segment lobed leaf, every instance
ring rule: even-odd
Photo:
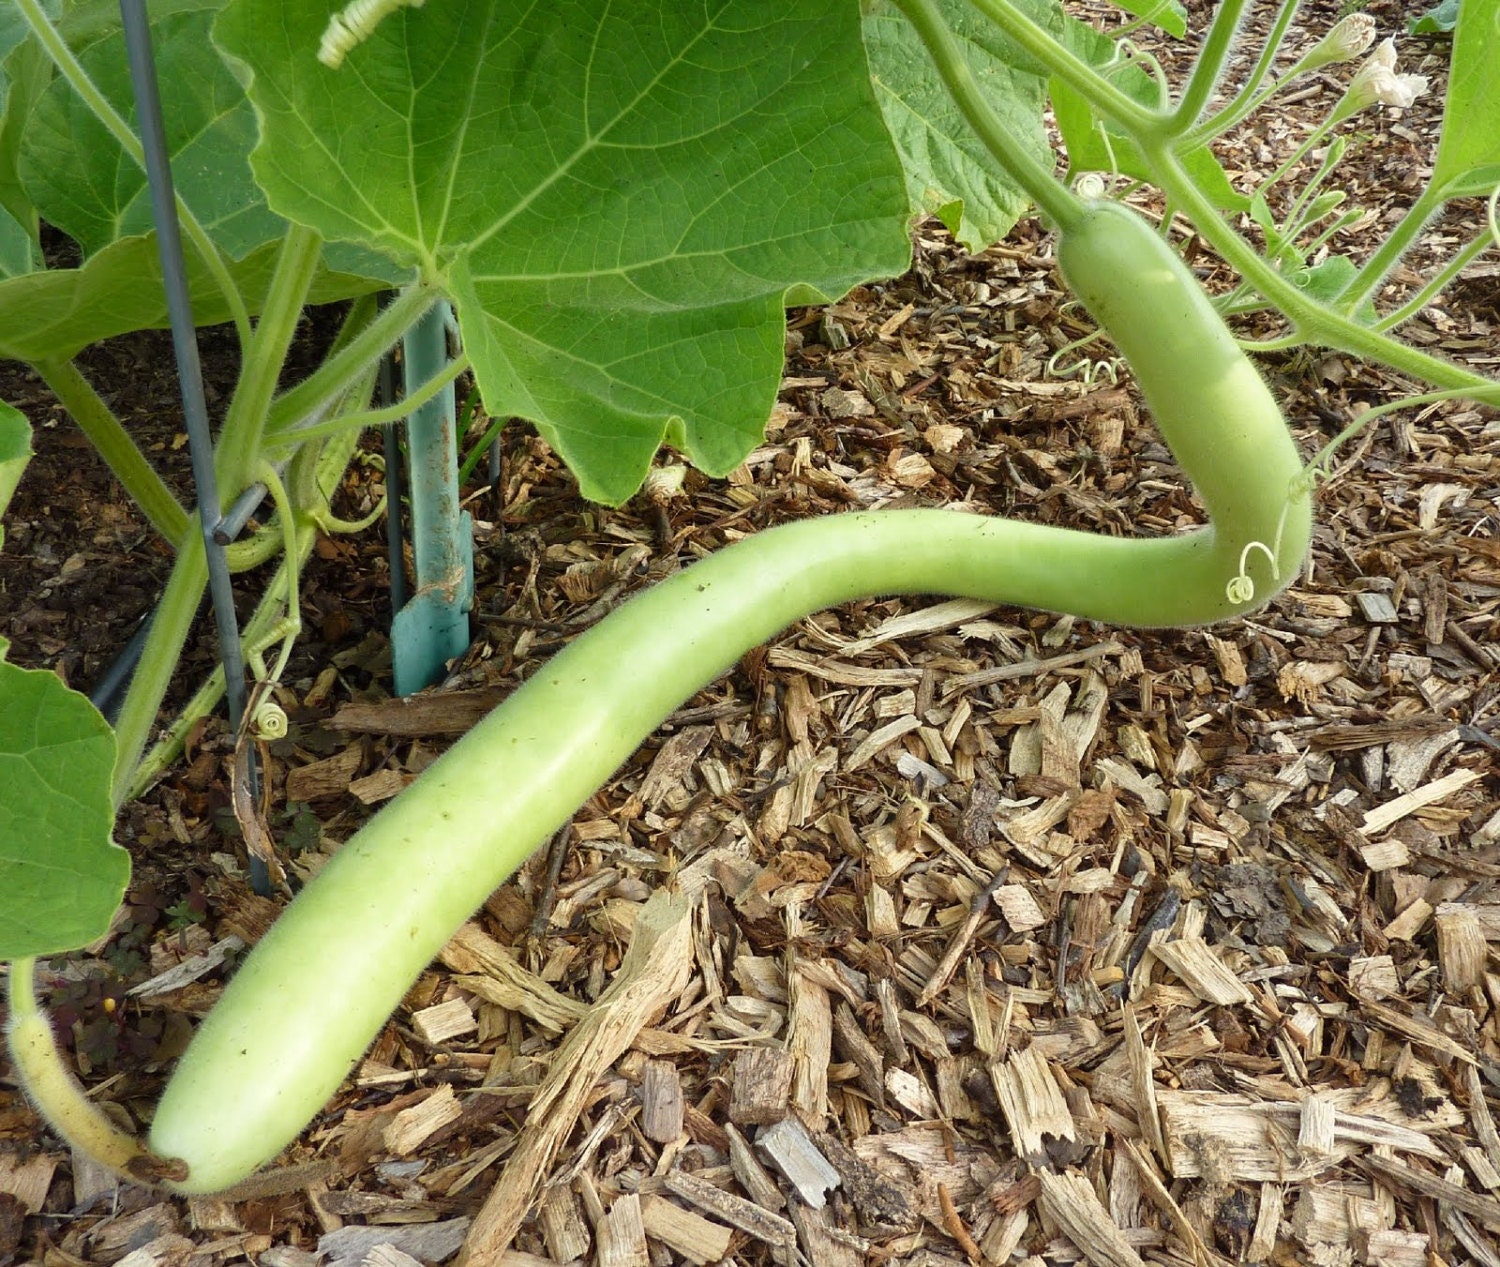
[[[6,645],[0,638],[0,960],[73,949],[104,935],[121,898],[129,873],[129,855],[110,841],[113,812],[109,788],[116,753],[112,730],[86,698],[68,689],[54,673],[20,669],[3,661]],[[0,402],[0,514],[4,513],[30,453],[30,427],[16,409]]]
[[[0,516],[3,516],[18,484],[20,477],[32,454],[31,443],[31,429],[24,416],[12,406],[0,401]],[[4,526],[0,521],[0,547],[4,542]]]
[[[128,237],[109,244],[77,268],[41,269],[9,275],[2,270],[6,254],[0,251],[0,356],[27,361],[69,357],[92,343],[121,333],[148,328],[166,328],[169,324],[155,236]],[[351,297],[401,281],[409,272],[379,261],[371,252],[333,246],[325,250],[325,267],[314,282],[309,302],[324,303]],[[233,264],[230,270],[252,313],[259,311],[270,281],[279,244],[271,241]],[[204,326],[227,321],[232,315],[216,283],[191,250],[186,257],[192,305],[197,323]]]
[[[151,31],[175,189],[219,247],[236,260],[284,233],[284,223],[270,212],[255,185],[247,161],[255,136],[255,117],[240,85],[208,39],[214,12],[200,9],[154,17]],[[152,231],[153,221],[145,172],[60,76],[46,86],[28,120],[20,156],[20,177],[43,219],[75,238],[87,257],[119,239]],[[135,107],[118,16],[77,54],[81,65],[112,106],[133,126]]]
[[[273,209],[332,238],[365,243],[417,268],[452,296],[488,412],[530,418],[574,470],[587,497],[616,504],[636,490],[661,442],[677,443],[698,466],[717,475],[732,469],[761,437],[779,382],[787,294],[838,296],[866,278],[900,273],[909,258],[902,173],[874,104],[855,6],[839,0],[775,6],[744,0],[618,8],[583,0],[520,8],[503,0],[452,0],[393,12],[333,71],[316,62],[316,49],[331,5],[268,0],[232,0],[214,29],[219,46],[246,66],[263,137],[251,161]]]

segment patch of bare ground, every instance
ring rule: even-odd
[[[421,979],[333,1103],[275,1169],[223,1199],[172,1200],[73,1162],[14,1090],[0,1091],[0,1259],[65,1264],[436,1262],[460,1251],[508,1267],[647,1264],[1366,1263],[1500,1262],[1500,1136],[1496,1132],[1500,826],[1495,724],[1500,693],[1500,425],[1493,411],[1450,403],[1387,417],[1341,454],[1321,495],[1311,569],[1257,618],[1210,630],[1145,634],[964,602],[867,601],[802,621],[689,702],[469,924]],[[1088,330],[1060,287],[1044,231],[1027,221],[1004,243],[972,259],[924,227],[910,274],[793,318],[786,383],[765,442],[728,481],[690,477],[683,496],[607,511],[582,505],[547,447],[520,429],[509,435],[502,488],[479,499],[477,641],[444,690],[409,708],[388,701],[379,540],[327,542],[310,577],[289,738],[271,749],[272,828],[302,875],[547,655],[639,588],[773,522],[856,507],[948,504],[1114,534],[1176,532],[1201,516],[1130,387],[1048,376],[1048,359]],[[141,1125],[168,1065],[226,969],[276,913],[245,888],[226,809],[224,754],[208,739],[121,823],[141,875],[110,945],[53,967],[50,987],[79,1067],[115,1111]],[[37,663],[77,654],[71,575],[125,564],[109,499],[50,501],[7,539],[9,591],[36,594]],[[1409,387],[1342,356],[1302,355],[1263,365],[1309,455],[1364,406]],[[1437,90],[1408,113],[1362,116],[1343,183],[1382,217],[1400,213],[1434,150]],[[1405,329],[1410,338],[1494,372],[1496,312],[1492,255]],[[1337,95],[1333,86],[1247,128],[1225,153],[1236,179],[1266,170]],[[1411,288],[1478,220],[1464,204],[1433,227],[1394,285]],[[1411,44],[1412,70],[1440,75],[1442,47]],[[368,467],[350,479],[351,507],[379,491]],[[1293,47],[1337,14],[1311,4]],[[1403,14],[1371,5],[1387,30]]]

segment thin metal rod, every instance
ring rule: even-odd
[[[227,546],[237,539],[251,516],[265,498],[268,490],[265,483],[256,482],[245,489],[213,528],[213,538],[220,546]]]
[[[222,514],[214,466],[213,439],[208,420],[196,334],[192,314],[148,21],[143,0],[119,0],[156,229],[198,503],[200,527],[206,547],[210,589],[214,610],[231,725],[237,732],[245,702],[244,668],[226,553],[212,533]]]

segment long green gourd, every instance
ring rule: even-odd
[[[942,510],[849,513],[791,524],[755,535],[690,567],[633,599],[556,656],[345,844],[254,949],[194,1038],[168,1084],[149,1133],[152,1172],[180,1192],[215,1192],[247,1177],[292,1141],[333,1094],[417,977],[459,925],[624,762],[674,709],[759,643],[812,612],[854,599],[894,593],[941,593],[1051,610],[1124,626],[1190,626],[1220,621],[1258,605],[1296,573],[1309,545],[1310,505],[1299,457],[1272,396],[1182,262],[1149,224],[1117,203],[1092,203],[1064,231],[1058,255],[1065,278],[1129,361],[1160,429],[1209,510],[1210,525],[1169,539],[1121,539]]]

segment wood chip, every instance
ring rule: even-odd
[[[1424,1133],[1367,1114],[1351,1113],[1346,1106],[1355,1101],[1350,1094],[1325,1093],[1335,1097],[1331,1146],[1314,1153],[1303,1152],[1295,1143],[1304,1117],[1303,1105],[1294,1101],[1264,1101],[1233,1093],[1170,1090],[1156,1088],[1169,1171],[1176,1179],[1219,1176],[1254,1182],[1304,1182],[1325,1171],[1332,1162],[1345,1160],[1375,1143],[1434,1158],[1444,1154]],[[1320,1129],[1319,1141],[1327,1142]]]
[[[814,1209],[820,1209],[826,1204],[826,1193],[839,1185],[839,1174],[818,1149],[805,1128],[795,1117],[788,1117],[762,1129],[756,1138],[755,1144],[771,1161],[796,1190],[803,1203]]]
[[[650,1267],[650,1257],[642,1215],[640,1194],[630,1193],[617,1197],[599,1228],[598,1251],[596,1261],[598,1267]],[[465,1257],[473,1262],[472,1253]]]
[[[1359,830],[1367,835],[1383,830],[1419,809],[1440,802],[1478,780],[1480,776],[1475,770],[1457,769],[1439,779],[1367,812]]]
[[[690,974],[692,962],[690,906],[686,900],[658,889],[641,910],[628,951],[614,981],[558,1047],[547,1075],[530,1101],[526,1123],[495,1187],[476,1218],[465,1250],[468,1257],[500,1254],[510,1245],[551,1165],[588,1101],[598,1077],[631,1045],[640,1031],[678,997]]]
[[[664,1197],[650,1195],[642,1204],[641,1215],[646,1235],[661,1242],[693,1263],[702,1264],[717,1262],[727,1255],[732,1237],[731,1229],[684,1209]]]
[[[588,1010],[583,1003],[560,993],[536,975],[521,967],[511,953],[474,924],[466,924],[458,930],[440,953],[440,960],[455,972],[467,975],[457,978],[457,984],[484,999],[526,1016],[555,1033],[571,1027]]]
[[[737,1054],[733,1066],[731,1096],[729,1108],[730,1121],[739,1125],[766,1125],[780,1120],[786,1116],[790,1108],[792,1083],[795,1071],[795,1058],[783,1048],[749,1047]]]
[[[1467,1064],[1477,1063],[1477,1054],[1468,1046],[1455,1040],[1437,1029],[1428,1021],[1418,1016],[1405,1013],[1390,1005],[1368,1000],[1362,1007],[1364,1017],[1375,1024],[1390,1029],[1416,1044],[1455,1058]]]
[[[333,756],[288,770],[285,785],[285,793],[288,801],[307,802],[346,793],[352,779],[357,775],[363,760],[363,743],[354,743]]]
[[[1394,961],[1389,954],[1374,956],[1363,956],[1349,960],[1348,981],[1351,991],[1360,998],[1376,1000],[1400,995],[1401,986]]]
[[[859,655],[893,640],[921,636],[953,627],[988,614],[996,609],[996,605],[982,600],[954,599],[933,604],[883,621],[872,633],[856,640],[843,648],[841,654],[848,656]]]
[[[43,1208],[59,1158],[40,1153],[33,1155],[23,1162],[11,1153],[0,1154],[0,1192],[10,1195],[27,1214],[36,1214]]]
[[[920,718],[913,716],[904,716],[896,719],[879,728],[864,739],[843,764],[845,773],[851,773],[861,768],[903,736],[919,728],[922,724]]]
[[[991,1079],[1003,1113],[1010,1128],[1012,1144],[1029,1165],[1049,1164],[1048,1137],[1055,1141],[1076,1139],[1074,1120],[1050,1067],[1039,1047],[1033,1046],[1013,1054],[1005,1062],[992,1062],[990,1066]]]
[[[1435,915],[1438,954],[1445,986],[1452,993],[1461,995],[1482,985],[1487,959],[1487,945],[1480,922],[1468,907],[1455,903],[1445,903]]]
[[[439,1262],[455,1254],[462,1244],[469,1225],[468,1218],[455,1218],[443,1221],[404,1225],[348,1226],[326,1233],[319,1238],[317,1248],[319,1258],[342,1267],[356,1267],[378,1246],[388,1245],[423,1262]]]
[[[715,733],[715,727],[705,725],[688,727],[669,737],[658,752],[637,794],[646,809],[654,808],[671,795],[682,793],[683,786],[693,767]]]
[[[1478,1220],[1493,1230],[1500,1231],[1500,1199],[1473,1193],[1461,1186],[1393,1159],[1371,1155],[1359,1158],[1358,1162],[1363,1168],[1389,1182],[1398,1190],[1409,1189],[1453,1207]]]
[[[1152,1060],[1140,1029],[1135,1006],[1127,1006],[1124,1010],[1124,1049],[1129,1066],[1131,1099],[1141,1131],[1153,1154],[1162,1165],[1170,1167],[1170,1161],[1159,1114]]]
[[[554,1183],[546,1189],[538,1206],[537,1219],[550,1256],[557,1262],[563,1263],[584,1258],[592,1248],[593,1239],[578,1196],[568,1185]]]
[[[462,1114],[462,1109],[451,1085],[444,1084],[416,1104],[397,1113],[383,1131],[382,1136],[386,1149],[398,1156],[408,1156],[415,1152],[430,1136],[442,1127],[458,1119]]]
[[[237,936],[232,935],[217,942],[201,954],[192,956],[171,968],[129,989],[127,993],[132,997],[147,999],[167,994],[180,989],[221,967],[230,957],[245,948],[245,942]]]
[[[1053,1221],[1095,1267],[1144,1267],[1143,1261],[1100,1203],[1090,1183],[1084,1176],[1075,1173],[1059,1174],[1043,1170],[1038,1172],[1041,1188],[1040,1204],[1044,1214]]]
[[[773,1178],[756,1156],[749,1142],[731,1123],[724,1127],[728,1140],[731,1167],[737,1180],[753,1202],[760,1207],[769,1211],[782,1210],[786,1204],[781,1192]]]
[[[1249,1262],[1262,1262],[1271,1257],[1277,1244],[1284,1207],[1284,1186],[1278,1183],[1261,1182],[1257,1215],[1245,1257]]]
[[[1372,624],[1394,624],[1398,622],[1399,615],[1389,597],[1377,591],[1362,591],[1355,594],[1355,599],[1365,620]]]
[[[366,805],[376,804],[397,796],[415,781],[416,775],[406,771],[390,769],[380,769],[362,778],[353,780],[348,786],[349,793]]]
[[[1251,1003],[1254,997],[1249,990],[1223,963],[1211,947],[1200,937],[1181,937],[1166,941],[1152,942],[1151,952],[1188,986],[1200,1000],[1221,1006]]]
[[[436,1046],[477,1030],[478,1024],[470,1004],[464,998],[459,997],[416,1011],[412,1016],[412,1027],[422,1041],[432,1046]]]
[[[691,1174],[675,1169],[665,1176],[664,1183],[668,1191],[711,1215],[718,1221],[729,1225],[756,1239],[773,1246],[787,1246],[795,1240],[796,1230],[792,1223],[757,1203],[723,1190]]]
[[[641,1094],[642,1104],[641,1127],[647,1138],[662,1144],[675,1142],[683,1135],[684,1105],[681,1082],[676,1065],[665,1060],[647,1060],[642,1072]]]
[[[509,694],[507,688],[489,687],[477,690],[425,691],[412,696],[375,701],[355,701],[340,708],[330,723],[335,729],[413,738],[442,735],[461,735],[471,729]]]

